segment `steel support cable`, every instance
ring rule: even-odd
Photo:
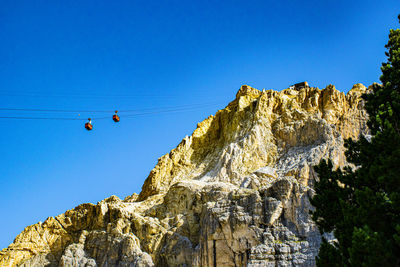
[[[38,112],[47,112],[68,113],[112,113],[116,110],[74,110],[52,109],[45,109],[23,108],[0,108],[0,111],[17,111]],[[208,102],[210,103],[195,104],[175,106],[171,107],[149,108],[138,109],[128,110],[118,110],[119,113],[127,113],[144,111],[151,110],[161,110],[159,111],[177,108],[194,107],[198,106],[202,107],[212,105],[218,104],[221,102]]]
[[[148,112],[139,113],[127,115],[122,117],[123,118],[133,118],[138,116],[149,115],[167,113],[174,113],[179,112],[192,111],[197,110],[204,107],[204,106],[201,107],[181,109],[173,109],[160,111]],[[103,119],[109,119],[109,117],[96,117],[92,119],[94,120]],[[211,106],[215,106],[213,105],[208,105]]]
[[[157,111],[161,111],[179,108],[195,108],[211,106],[218,105],[220,105],[224,102],[222,101],[212,101],[214,102],[201,103],[195,104],[191,104],[175,106],[166,107],[154,108],[148,108],[132,110],[118,110],[118,113],[122,112],[123,113],[131,113],[145,111],[150,111],[152,110]]]
[[[24,108],[0,108],[0,111],[19,111],[38,112],[49,112],[68,113],[106,113],[113,112],[115,111],[107,110],[68,110],[50,109],[42,109]]]
[[[181,108],[165,110],[150,112],[145,112],[127,115],[128,116],[123,116],[123,118],[133,118],[138,116],[149,115],[167,113],[171,113],[184,112],[197,110],[206,106],[207,106],[207,105],[203,105],[203,106],[188,108]],[[0,119],[12,119],[33,120],[74,120],[85,121],[88,119],[82,118],[64,118],[42,117],[32,117],[10,116],[0,116]],[[93,117],[92,120],[97,120],[110,119],[109,115],[106,117]],[[213,105],[208,105],[208,106],[212,106],[217,105],[215,104]]]
[[[86,121],[88,119],[78,118],[60,118],[42,117],[25,117],[7,116],[0,116],[0,119],[15,119],[32,120],[82,120]]]
[[[147,97],[165,97],[167,98],[176,97],[180,94],[170,95],[161,95],[157,93],[153,95],[149,94],[146,95],[142,94],[115,95],[109,94],[89,94],[91,93],[85,94],[63,94],[39,92],[16,92],[0,91],[0,95],[7,96],[17,96],[38,97],[67,97],[88,98],[131,98],[136,97],[134,98]]]
[[[87,94],[55,94],[36,92],[14,92],[0,91],[0,95],[2,96],[23,97],[32,97],[55,98],[59,97],[66,98],[100,98],[98,99],[107,98],[163,98],[167,99],[174,98],[184,95],[184,93],[171,95],[161,95],[158,93],[152,94],[154,95],[149,94],[145,95],[146,94],[121,95],[111,95],[103,94],[105,95]],[[205,96],[202,94],[193,94],[196,96]]]

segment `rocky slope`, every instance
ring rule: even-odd
[[[224,266],[313,266],[321,238],[309,215],[310,206],[309,197],[313,195],[313,185],[317,177],[311,167],[324,158],[331,158],[336,166],[346,165],[343,153],[343,139],[367,133],[366,116],[360,96],[368,89],[358,83],[347,95],[338,91],[331,85],[322,90],[310,87],[287,89],[280,92],[269,90],[260,91],[248,86],[242,86],[233,101],[224,109],[200,123],[191,136],[185,137],[179,145],[168,154],[162,156],[146,180],[139,196],[135,194],[122,201],[114,195],[96,204],[83,204],[58,216],[28,227],[18,235],[12,244],[0,252],[0,266]]]

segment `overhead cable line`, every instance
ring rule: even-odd
[[[203,106],[201,107],[185,108],[181,108],[165,110],[151,112],[147,112],[132,114],[124,116],[123,118],[133,118],[139,116],[156,114],[169,113],[174,113],[179,112],[196,110],[200,108],[205,107]],[[109,119],[109,117],[100,117],[96,118],[92,118],[96,120],[101,119]],[[210,106],[215,106],[213,105],[207,105]]]
[[[110,110],[68,110],[50,109],[42,109],[24,108],[0,108],[0,111],[20,111],[39,112],[59,112],[64,113],[62,112],[69,113],[106,113],[113,112]]]
[[[47,112],[68,113],[107,113],[114,112],[114,110],[79,110],[57,109],[46,109],[24,108],[12,108],[0,107],[0,111],[17,111],[38,112]],[[211,102],[207,103],[197,104],[192,104],[176,106],[169,107],[151,108],[136,109],[128,110],[119,110],[119,112],[127,113],[130,112],[137,112],[151,110],[161,110],[159,111],[178,108],[193,107],[198,107],[196,106],[203,107],[218,104],[220,103],[218,102]]]
[[[17,96],[38,97],[64,97],[91,98],[125,98],[152,97],[176,97],[177,95],[142,95],[136,94],[138,95],[111,95],[103,94],[105,95],[91,94],[59,94],[43,93],[27,92],[29,93],[20,92],[14,93],[16,92],[10,92],[0,91],[0,95],[5,96]]]
[[[193,111],[206,106],[214,106],[217,104],[210,104],[206,105],[195,107],[178,108],[172,109],[161,110],[150,112],[144,112],[133,114],[128,115],[123,117],[124,118],[133,118],[138,116],[149,115],[167,113],[173,113],[189,111]],[[81,120],[86,120],[88,119],[80,118],[75,118],[53,117],[38,117],[16,116],[0,116],[0,119],[11,119],[32,120],[76,120],[83,121]],[[108,116],[106,117],[94,117],[91,119],[95,120],[99,120],[108,119],[111,118]]]
[[[90,94],[59,94],[43,93],[37,92],[39,93],[31,92],[33,93],[27,92],[29,93],[17,92],[18,93],[12,92],[0,91],[0,95],[2,96],[21,97],[27,97],[50,98],[57,98],[61,97],[62,98],[100,98],[98,99],[107,98],[165,98],[167,99],[172,98],[176,98],[181,95],[181,96],[185,94],[184,93],[180,94],[168,95],[161,95],[158,93],[153,94],[149,94],[121,95],[110,95],[104,94],[106,95]],[[197,94],[193,94],[191,95],[195,95]],[[200,96],[200,94],[197,95]]]
[[[13,119],[30,120],[86,120],[88,119],[78,118],[61,118],[43,117],[26,117],[8,116],[0,116],[0,119]]]

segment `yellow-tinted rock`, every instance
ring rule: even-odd
[[[320,240],[319,232],[309,216],[308,196],[313,194],[312,188],[316,175],[311,167],[323,158],[330,158],[336,166],[345,166],[343,138],[358,138],[360,134],[367,134],[366,115],[361,97],[368,89],[357,83],[346,95],[331,85],[322,90],[308,86],[280,91],[266,90],[260,91],[244,84],[236,94],[236,98],[223,109],[199,123],[191,136],[185,137],[179,145],[169,153],[161,157],[145,181],[140,195],[133,194],[122,200],[114,195],[96,204],[83,204],[58,216],[48,218],[45,222],[29,226],[18,236],[10,246],[0,252],[0,266],[44,266],[48,265],[63,266],[129,266],[184,266],[244,266],[250,264],[313,265]]]
[[[233,144],[241,149],[240,156],[233,159],[230,156],[229,169],[223,169],[212,179],[223,181],[231,180],[226,176],[241,176],[246,175],[261,167],[274,164],[277,158],[277,150],[279,146],[287,147],[314,142],[321,137],[320,126],[321,118],[331,125],[337,128],[344,138],[358,138],[361,131],[366,129],[365,119],[366,114],[362,107],[360,95],[367,90],[363,85],[357,83],[347,95],[336,90],[334,86],[330,85],[323,90],[310,87],[304,87],[298,91],[289,89],[279,92],[271,90],[261,92],[246,85],[241,87],[234,100],[224,109],[217,112],[215,116],[211,116],[199,124],[197,128],[190,137],[186,137],[174,150],[160,158],[158,163],[144,183],[138,200],[142,200],[151,195],[166,192],[171,184],[180,180],[198,178],[207,174],[213,166],[219,164],[223,166],[229,164],[220,157],[235,153],[235,151],[226,147]]]

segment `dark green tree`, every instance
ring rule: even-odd
[[[311,215],[322,233],[333,232],[337,242],[330,242],[323,240],[317,260],[317,266],[400,266],[400,29],[390,30],[386,53],[387,62],[382,64],[381,70],[382,74],[380,78],[382,85],[374,84],[372,93],[364,95],[366,109],[369,115],[368,125],[372,136],[369,140],[362,136],[356,142],[350,139],[345,141],[346,150],[345,154],[348,162],[355,164],[356,168],[346,167],[342,169],[333,170],[333,164],[329,161],[322,161],[314,167],[320,178],[315,187],[316,194],[311,201],[312,205],[317,209]]]

